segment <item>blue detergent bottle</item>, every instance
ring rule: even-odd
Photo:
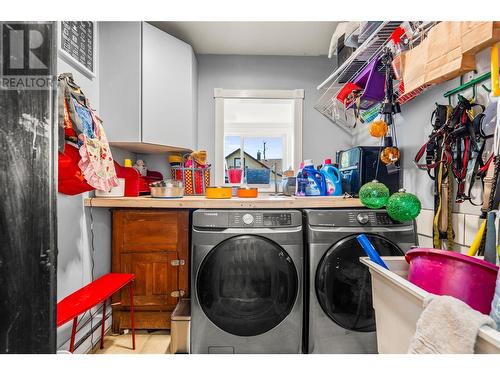
[[[303,171],[302,171],[304,167],[304,162],[301,162],[299,168],[298,172],[296,176],[296,190],[295,195],[298,196],[305,196],[305,191],[307,184],[307,179],[304,175]]]
[[[331,159],[325,159],[324,164],[320,171],[320,172],[324,177],[326,182],[326,186],[325,188],[327,196],[338,196],[342,195],[342,191],[341,176],[340,171],[332,164]]]
[[[325,176],[317,170],[314,166],[313,161],[309,159],[304,161],[304,167],[302,170],[304,177],[307,178],[307,184],[305,188],[305,196],[326,196],[326,183]]]

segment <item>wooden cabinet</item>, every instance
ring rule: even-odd
[[[170,316],[180,298],[189,296],[189,247],[188,240],[189,212],[185,210],[159,210],[155,209],[139,210],[113,210],[112,272],[132,273],[136,274],[134,302],[136,314],[136,329],[170,329]],[[123,329],[130,328],[130,317],[129,313],[130,303],[128,288],[113,296],[113,331],[118,332]]]
[[[100,112],[109,142],[113,145],[137,152],[147,152],[147,145],[169,146],[173,149],[194,149],[196,144],[197,100],[197,65],[196,58],[191,46],[146,22],[101,22],[99,26],[99,73],[101,77],[100,92]]]

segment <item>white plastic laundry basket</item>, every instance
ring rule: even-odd
[[[406,353],[416,329],[416,324],[423,310],[423,300],[429,293],[406,280],[409,266],[404,257],[381,257],[391,271],[384,268],[366,258],[360,258],[361,262],[369,267],[372,279],[373,304],[376,317],[378,352],[382,354],[391,354]],[[500,332],[488,327],[482,327],[479,332],[475,348],[475,353],[489,353],[500,354]]]

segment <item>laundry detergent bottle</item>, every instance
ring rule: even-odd
[[[342,195],[342,188],[340,171],[332,164],[331,159],[325,159],[324,164],[320,171],[320,172],[324,177],[326,182],[326,186],[325,188],[327,196],[338,196]]]
[[[296,176],[296,188],[295,195],[298,196],[305,196],[306,192],[306,188],[308,180],[307,179],[304,175],[303,170],[304,166],[304,162],[301,162],[299,168],[298,172]]]
[[[305,189],[305,196],[322,196],[326,195],[326,185],[325,176],[321,173],[315,168],[312,160],[309,159],[304,161],[304,167],[302,170],[303,177],[307,179],[307,183]]]

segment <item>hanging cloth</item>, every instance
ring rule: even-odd
[[[61,150],[61,139],[63,150],[59,152],[59,168],[80,170],[82,174],[71,172],[69,180],[59,180],[59,191],[64,193],[75,194],[87,191],[91,188],[108,191],[113,187],[118,186],[118,181],[110,148],[101,121],[92,109],[88,100],[73,79],[71,73],[65,73],[58,76],[59,90],[58,96],[59,116],[59,150]],[[62,159],[76,163],[74,154],[70,159],[64,154],[76,147],[65,143],[68,141],[74,143],[78,146],[77,151],[80,157],[76,166],[66,162],[62,163]],[[60,175],[65,176],[64,169]],[[72,186],[74,181],[78,187]],[[72,185],[71,189],[66,187]]]

